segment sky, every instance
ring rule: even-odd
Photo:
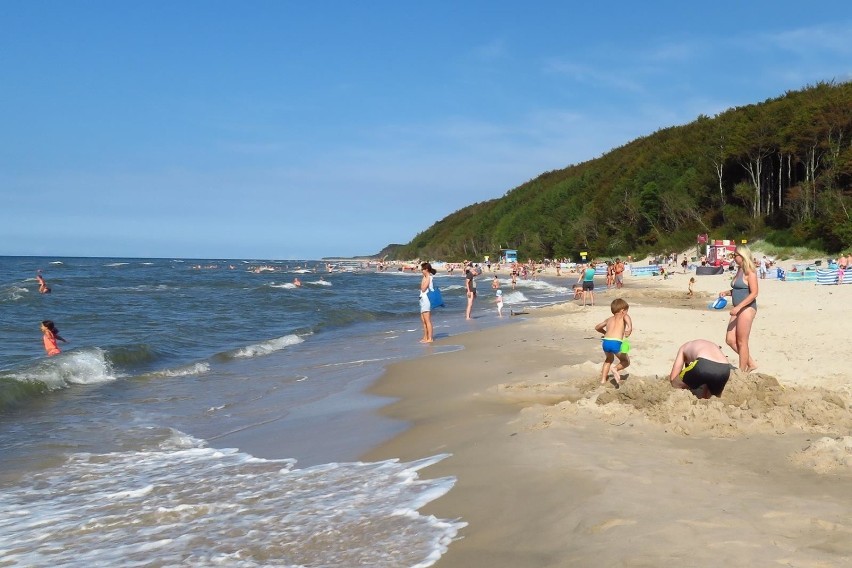
[[[444,217],[467,205],[500,197],[539,174],[593,159],[638,137],[738,106],[759,102],[823,81],[852,81],[852,5],[846,0],[825,0],[815,9],[795,0],[637,1],[607,2],[475,0],[160,1],[0,0],[0,255],[279,259],[312,259],[376,254],[390,243],[406,243]]]

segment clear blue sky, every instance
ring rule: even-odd
[[[540,173],[592,159],[639,136],[736,106],[765,100],[819,81],[852,80],[852,3],[830,0],[810,6],[798,0],[689,2],[451,1],[236,1],[196,0],[0,1],[0,255],[103,256],[290,259],[373,254],[389,243],[403,243],[464,205],[499,197]]]

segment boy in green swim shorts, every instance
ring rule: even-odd
[[[602,342],[602,347],[605,357],[601,373],[601,384],[605,384],[611,370],[615,379],[617,387],[621,385],[620,371],[629,366],[630,362],[628,353],[629,347],[626,343],[627,339],[632,332],[632,321],[628,313],[629,307],[628,303],[622,298],[616,298],[611,304],[611,311],[613,315],[597,325],[594,330],[604,335]],[[618,365],[611,367],[616,357],[619,361]]]

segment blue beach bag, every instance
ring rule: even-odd
[[[433,289],[427,291],[427,297],[429,301],[431,309],[441,307],[445,305],[440,291],[437,285],[433,285]]]
[[[719,297],[709,304],[708,303],[708,308],[713,309],[719,310],[724,309],[727,305],[727,300],[723,297]]]

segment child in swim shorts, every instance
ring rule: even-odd
[[[628,313],[629,306],[626,301],[621,298],[616,298],[611,304],[611,311],[613,315],[597,325],[594,330],[604,335],[602,342],[602,347],[605,357],[601,372],[601,384],[605,384],[611,370],[617,386],[621,385],[620,371],[629,366],[630,362],[628,353],[629,347],[625,348],[625,340],[632,332],[632,321]],[[616,358],[620,361],[614,368],[612,364]]]

